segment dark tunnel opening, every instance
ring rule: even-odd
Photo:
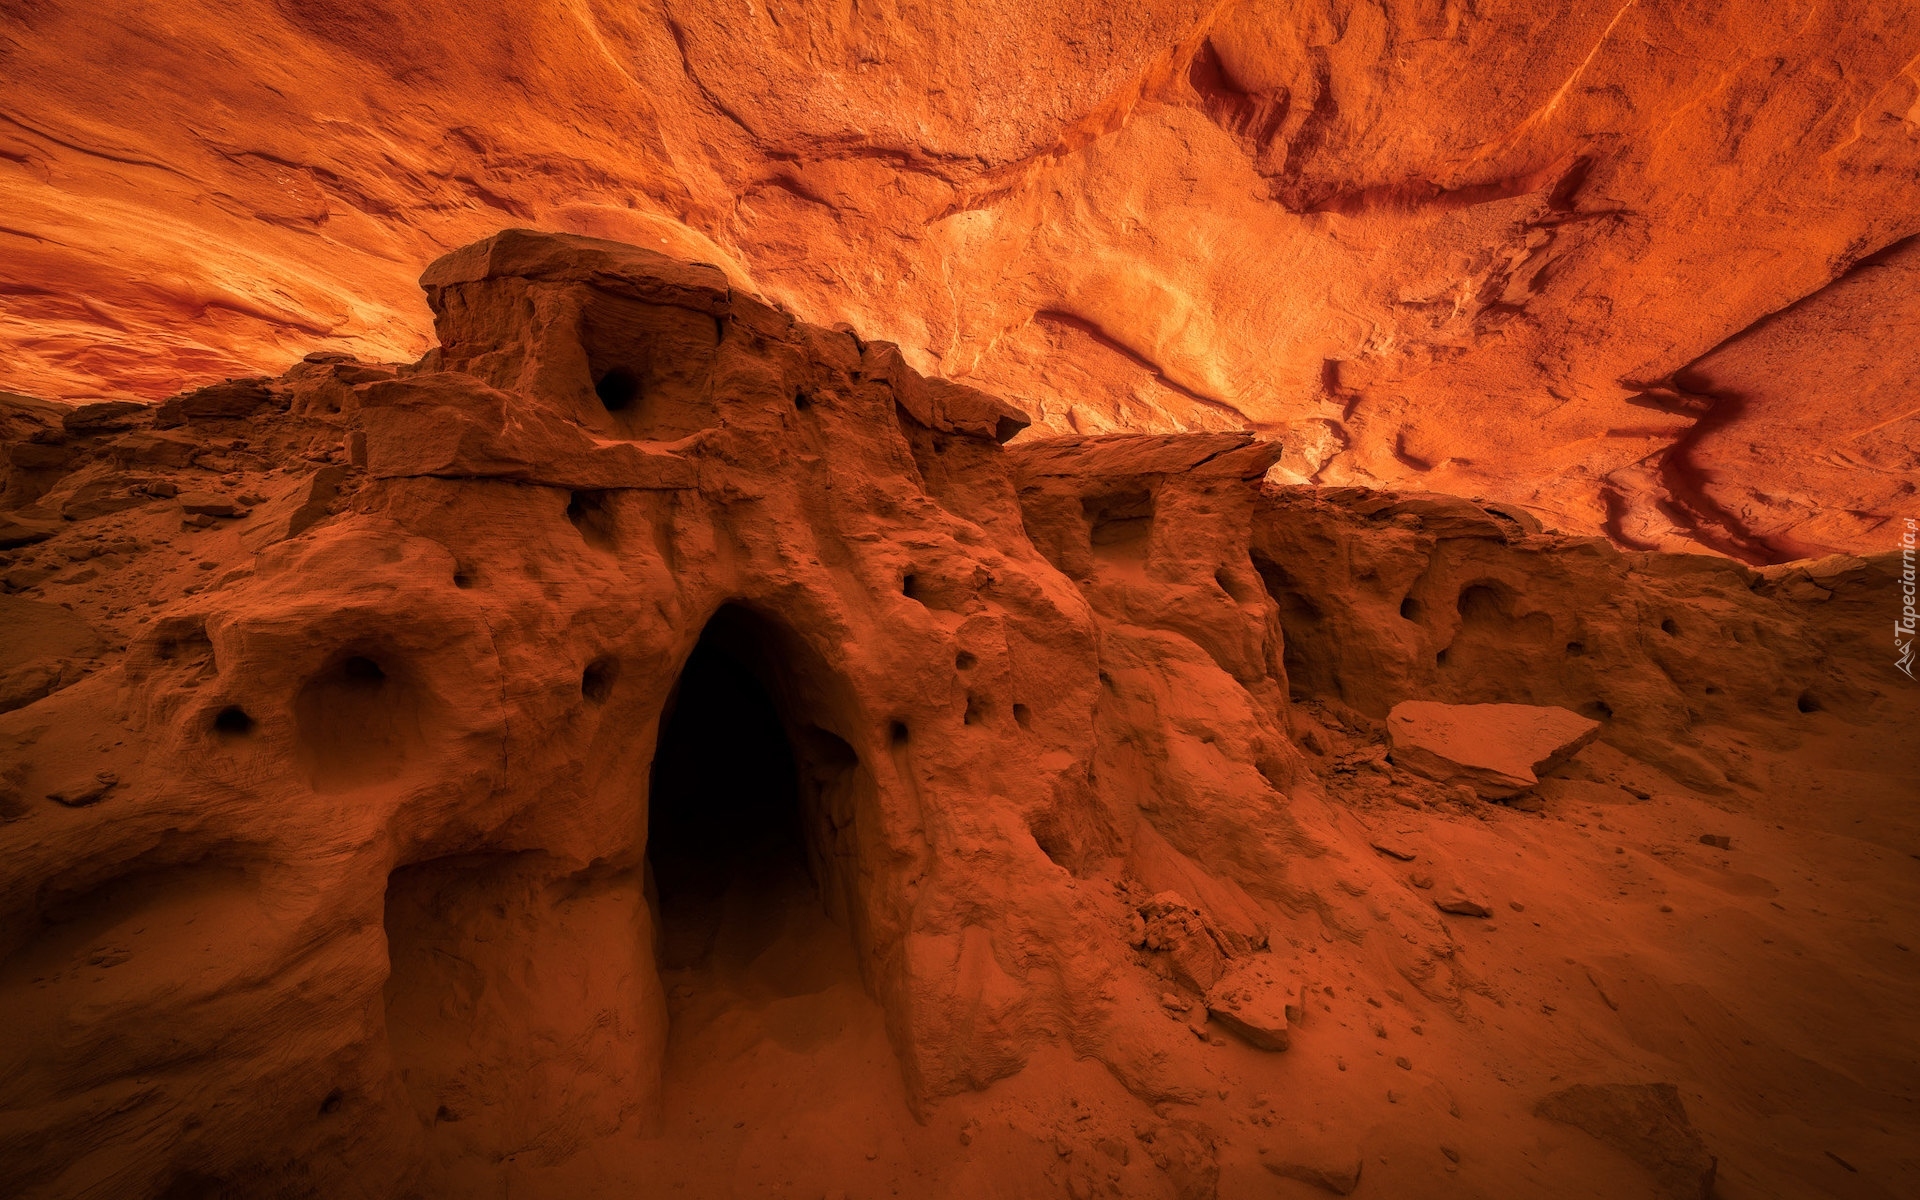
[[[754,661],[764,655],[742,628],[750,618],[725,609],[707,626],[686,664],[663,716],[650,789],[648,856],[659,908],[662,969],[675,970],[704,964],[725,939],[743,943],[731,947],[736,953],[754,950],[794,906],[820,908],[818,889],[809,871],[796,755],[765,679],[774,664]]]

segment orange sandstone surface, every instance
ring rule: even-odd
[[[1276,480],[1447,492],[1524,505],[1555,527],[1640,549],[1710,548],[1756,565],[1892,548],[1920,473],[1920,242],[1920,11],[1905,0],[1828,4],[1774,0],[1305,0],[809,5],[780,0],[456,4],[447,0],[9,1],[0,5],[0,388],[51,399],[159,398],[224,377],[274,372],[315,349],[411,361],[432,341],[412,283],[438,254],[511,225],[612,237],[703,262],[811,322],[893,341],[914,370],[1007,396],[1044,433],[1253,429],[1284,446]]]
[[[328,87],[330,134],[387,164],[393,206],[284,152],[245,169],[305,179],[195,210],[194,184],[74,105],[9,179],[86,169],[102,200],[41,213],[79,234],[35,244],[46,291],[10,294],[13,336],[41,347],[36,381],[163,392],[205,363],[289,353],[288,313],[363,293],[331,352],[146,404],[0,398],[0,1179],[20,1197],[1402,1197],[1903,1197],[1920,1174],[1919,692],[1893,663],[1902,563],[1889,552],[1758,566],[1550,528],[1524,506],[1408,488],[1285,484],[1293,443],[1229,428],[1035,436],[1028,418],[1186,425],[1219,412],[1083,311],[941,343],[994,373],[1085,370],[1089,400],[1010,400],[923,369],[928,347],[801,319],[769,293],[908,325],[926,316],[858,253],[784,261],[703,263],[591,237],[506,231],[435,260],[423,277],[432,325],[390,283],[406,256],[514,199],[470,164],[510,164],[517,185],[562,191],[587,159],[518,157],[473,131],[419,159],[399,137],[444,119],[427,97],[477,78],[523,122],[564,85],[582,98],[548,126],[574,147],[595,113],[681,104],[795,149],[753,210],[771,231],[837,177],[907,210],[967,176],[972,198],[913,238],[1010,237],[998,213],[1092,204],[1102,188],[1165,186],[1192,162],[1168,147],[1098,167],[1132,137],[1242,148],[1238,198],[1301,241],[1234,252],[1286,256],[1365,226],[1431,251],[1453,225],[1551,220],[1540,246],[1630,217],[1581,218],[1602,161],[1495,187],[1320,191],[1311,148],[1361,136],[1339,108],[1265,101],[1229,9],[1207,29],[1130,20],[1135,50],[1069,39],[1084,15],[1058,14],[1062,67],[1020,92],[1011,69],[871,36],[845,75],[803,71],[806,22],[673,16],[675,78],[749,63],[689,98],[620,73],[648,22],[558,7],[507,40],[485,15],[339,19],[296,5],[191,26],[165,8],[125,16],[94,70],[193,52],[194,73],[140,77],[205,105],[170,154],[240,118],[220,89]],[[1514,156],[1579,113],[1652,120],[1613,79],[1663,79],[1671,138],[1742,103],[1757,138],[1781,72],[1869,89],[1830,59],[1851,43],[1811,7],[1778,32],[1821,51],[1716,67],[1733,35],[1701,26],[1681,72],[1647,30],[1678,15],[1632,6],[1507,46],[1506,80],[1568,80],[1499,142]],[[1766,399],[1796,354],[1845,350],[1843,294],[1908,304],[1886,255],[1708,356],[1691,341],[1663,361],[1669,406],[1738,390],[1754,419],[1805,419]],[[1709,270],[1732,291],[1628,314],[1610,363],[1835,269],[1789,270],[1749,226],[1740,252],[1774,254],[1773,273],[1728,273],[1656,239],[1638,244],[1641,281]],[[1459,354],[1380,344],[1342,422],[1360,431],[1379,380],[1486,370],[1557,327],[1523,301],[1496,335],[1463,309]],[[1373,38],[1389,67],[1481,96],[1451,71],[1494,20],[1444,5],[1398,50],[1360,9],[1297,36]],[[57,6],[12,6],[10,68],[62,44]],[[1091,289],[1118,313],[1188,329],[1225,301],[1179,308]],[[1434,105],[1398,113],[1452,139],[1511,117],[1483,96],[1467,122]],[[1516,392],[1477,395],[1434,429],[1470,440]],[[619,162],[704,156],[632,122]],[[1276,321],[1292,311],[1251,266],[1219,277]],[[1115,237],[1198,237],[1226,200]],[[1850,183],[1861,229],[1893,227],[1870,172]],[[320,264],[274,308],[247,298],[303,256]],[[1045,268],[1098,275],[1118,261],[1086,243]],[[167,280],[129,265],[173,239],[177,258]],[[877,113],[869,143],[808,132]],[[1864,117],[1846,135],[1883,149],[1900,127]],[[1761,205],[1781,238],[1832,233]],[[1347,59],[1308,53],[1331,96]],[[249,137],[307,135],[250,113]],[[1732,451],[1700,433],[1692,462]],[[1075,98],[1122,96],[1076,119]]]

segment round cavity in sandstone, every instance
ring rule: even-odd
[[[895,721],[890,724],[890,740],[896,744],[905,744],[909,738],[909,728],[904,722]]]
[[[1672,618],[1662,619],[1660,626],[1661,630],[1669,636],[1678,636],[1680,631],[1676,622]]]
[[[1019,703],[1012,705],[1012,713],[1017,724],[1024,729],[1030,728],[1031,716],[1029,706]]]
[[[961,651],[956,654],[955,665],[958,670],[969,670],[978,664],[976,656],[966,651]]]
[[[1503,589],[1489,584],[1474,584],[1463,589],[1458,597],[1457,608],[1463,623],[1497,623],[1509,619],[1511,604]]]
[[[419,689],[406,677],[366,653],[347,653],[336,658],[306,682],[295,699],[296,756],[316,792],[340,792],[385,781],[399,775],[410,752],[421,742],[424,702]]]
[[[632,407],[640,392],[640,382],[632,370],[625,367],[614,367],[601,375],[595,384],[595,392],[608,412],[624,412]]]
[[[1822,711],[1822,705],[1817,697],[1810,691],[1804,691],[1796,698],[1796,709],[1803,714]]]
[[[213,728],[218,733],[231,736],[244,736],[253,730],[255,723],[252,717],[239,706],[226,706],[214,717]]]
[[[903,577],[902,586],[902,594],[909,598],[919,600],[919,585],[918,576],[913,573],[908,573]]]
[[[595,705],[603,704],[610,695],[618,674],[618,661],[610,656],[602,656],[589,663],[582,673],[581,690],[584,698]]]
[[[1420,602],[1410,595],[1403,599],[1399,607],[1400,616],[1404,619],[1411,621],[1419,621],[1423,611]]]

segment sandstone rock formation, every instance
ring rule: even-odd
[[[7,401],[0,781],[0,1173],[24,1196],[818,1194],[1227,1196],[1270,1193],[1276,1177],[1419,1196],[1466,1171],[1491,1195],[1615,1196],[1648,1185],[1634,1157],[1529,1115],[1537,1098],[1626,1057],[1677,1083],[1724,1172],[1771,1185],[1848,1164],[1881,1181],[1915,1165],[1901,1090],[1915,1063],[1911,793],[1915,696],[1883,652],[1895,574],[1886,555],[1757,572],[1724,558],[1629,552],[1462,499],[1265,483],[1282,445],[1235,432],[1014,439],[1024,416],[991,394],[919,374],[895,345],[802,322],[711,268],[604,241],[510,232],[441,258],[424,276],[438,345],[404,366],[315,353],[279,376],[238,379],[142,409]],[[1567,706],[1600,722],[1600,736],[1513,808],[1466,799],[1390,760],[1383,718],[1406,699]],[[1288,1037],[1284,1054],[1245,1044],[1208,1010]],[[1435,907],[1461,888],[1488,901],[1472,922]],[[1703,826],[1737,834],[1740,863],[1694,840]],[[1756,1088],[1782,1099],[1764,1122],[1748,1116]]]
[[[1557,527],[1637,548],[1709,546],[1753,563],[1889,549],[1888,520],[1911,512],[1920,433],[1911,404],[1920,254],[1920,14],[1902,0],[1811,7],[1743,0],[1596,5],[1445,0],[1157,0],[1149,5],[984,3],[913,7],[656,0],[629,6],[259,0],[138,7],[18,0],[0,9],[0,387],[57,398],[162,397],[221,375],[256,375],[312,349],[412,360],[430,341],[411,289],[421,267],[444,251],[507,226],[533,224],[635,242],[715,264],[809,320],[895,341],[915,370],[1003,394],[1054,433],[1252,428],[1283,442],[1286,481],[1421,488],[1531,506]]]

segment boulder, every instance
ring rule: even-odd
[[[1563,708],[1514,704],[1455,705],[1429,701],[1405,701],[1393,706],[1387,721],[1391,762],[1400,767],[1443,784],[1466,784],[1485,799],[1509,798],[1539,783],[1539,774],[1578,752],[1598,735],[1600,723]]]

